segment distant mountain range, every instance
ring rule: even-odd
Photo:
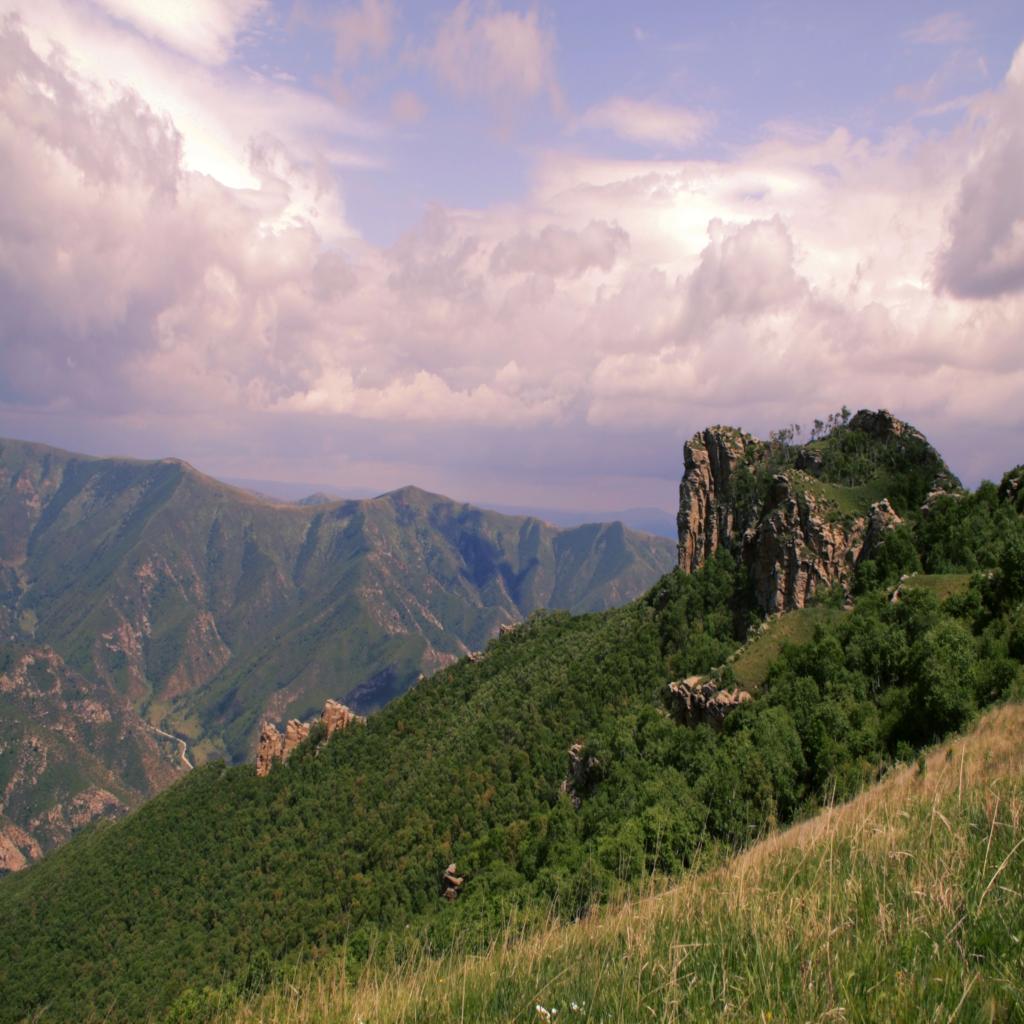
[[[378,709],[420,677],[486,644],[502,624],[518,622],[540,607],[592,612],[624,603],[640,594],[675,563],[673,542],[633,532],[618,522],[559,529],[538,519],[490,512],[409,487],[369,500],[332,501],[326,494],[301,505],[265,499],[203,475],[184,462],[87,457],[28,442],[2,440],[0,444],[0,639],[9,670],[1,677],[6,753],[0,761],[0,788],[32,777],[35,795],[10,822],[45,849],[87,820],[82,801],[102,814],[117,812],[163,786],[184,768],[179,744],[153,729],[184,739],[188,757],[199,764],[216,756],[239,762],[251,755],[260,719],[305,718],[331,696],[364,713]],[[104,743],[57,744],[54,736],[82,736],[81,701],[92,701],[90,714],[135,743],[130,770]],[[41,724],[39,696],[46,693],[51,726]],[[33,742],[54,756],[28,757]],[[75,694],[60,717],[62,689]],[[60,825],[39,826],[48,813],[60,817]],[[24,857],[31,844],[11,841]],[[15,814],[9,798],[0,814]],[[75,755],[84,745],[92,760]]]
[[[621,522],[630,529],[676,540],[678,531],[676,515],[655,507],[633,507],[621,510],[567,509],[550,507],[497,503],[492,506],[493,510],[510,515],[538,518],[555,526],[570,527],[598,522]],[[372,497],[375,492],[365,488],[356,487],[336,488],[326,484],[312,483],[298,483],[237,478],[228,478],[226,482],[270,500],[306,505]]]

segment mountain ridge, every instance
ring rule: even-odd
[[[30,644],[59,658],[80,678],[92,679],[103,700],[128,701],[141,721],[180,737],[199,762],[218,756],[240,761],[253,756],[260,718],[306,718],[329,698],[347,699],[361,714],[374,710],[411,685],[417,677],[484,645],[503,623],[517,622],[544,604],[581,610],[608,607],[638,595],[672,564],[672,544],[609,524],[560,531],[534,519],[489,512],[410,485],[375,497],[306,507],[264,498],[208,476],[180,458],[145,460],[84,456],[31,442],[0,440],[0,640],[7,645]]]

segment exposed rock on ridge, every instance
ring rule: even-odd
[[[752,699],[749,693],[741,689],[728,690],[720,689],[700,676],[694,676],[668,684],[675,714],[684,724],[691,727],[705,723],[716,729],[720,728],[726,716],[736,708]]]
[[[310,735],[313,723],[304,723],[296,719],[287,722],[283,735],[273,723],[265,721],[261,723],[255,762],[256,775],[267,776],[275,761],[286,761],[293,751]],[[354,714],[348,707],[332,699],[328,699],[318,722],[324,729],[323,738],[327,739],[336,731],[343,730],[353,723],[365,724],[365,717]]]
[[[779,442],[763,442],[733,427],[714,426],[697,433],[684,447],[684,474],[680,488],[678,564],[685,573],[699,569],[722,546],[738,553],[749,570],[755,600],[761,611],[767,614],[803,607],[819,590],[838,586],[848,593],[859,561],[873,556],[888,531],[902,522],[887,498],[873,503],[860,514],[841,513],[830,493],[844,489],[820,480],[826,464],[820,447],[789,448],[789,459],[779,466]],[[842,429],[850,433],[860,433],[908,462],[937,467],[930,493],[947,493],[960,485],[919,431],[885,411],[861,410]],[[773,477],[772,466],[781,469]]]

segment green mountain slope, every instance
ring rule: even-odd
[[[418,678],[481,646],[505,623],[516,623],[541,606],[587,611],[619,605],[641,593],[673,563],[673,544],[607,523],[561,531],[538,520],[487,512],[409,487],[371,500],[300,506],[266,500],[212,480],[177,460],[150,462],[80,456],[35,444],[0,440],[0,640],[53,650],[79,677],[93,682],[98,694],[116,695],[151,724],[186,739],[193,759],[247,759],[261,718],[307,717],[329,697],[344,699],[361,712],[376,710]]]
[[[581,921],[526,932],[513,927],[499,933],[484,956],[462,949],[361,971],[340,958],[311,966],[239,1006],[228,1005],[210,1015],[217,1024],[317,1024],[361,1020],[382,1024],[563,1019],[627,1024],[646,1019],[662,1021],[902,1021],[921,1020],[1014,1021],[1024,1018],[1024,982],[1020,970],[1020,945],[1024,938],[1024,824],[1011,811],[1024,803],[1024,708],[1017,703],[988,713],[966,737],[941,746],[915,765],[898,768],[855,800],[764,839],[724,864],[694,872],[671,886],[634,887],[628,898]]]
[[[773,826],[804,816],[824,801],[852,797],[899,759],[970,723],[980,707],[1024,691],[1024,521],[1008,489],[985,485],[976,493],[940,496],[925,513],[910,510],[857,567],[855,607],[791,632],[759,659],[754,697],[734,704],[717,730],[704,724],[669,681],[711,673],[723,687],[734,682],[730,658],[751,622],[750,576],[740,556],[722,548],[694,573],[671,572],[639,602],[592,614],[540,613],[489,642],[482,658],[466,658],[439,671],[369,719],[323,741],[320,730],[263,779],[249,766],[205,765],[122,821],[85,833],[28,870],[0,881],[0,1021],[14,1021],[43,1010],[53,1020],[108,1019],[202,1019],[206,1009],[289,977],[296,964],[322,958],[390,964],[451,948],[485,949],[512,914],[528,925],[551,913],[577,918],[625,882],[686,869],[709,850],[743,847]],[[895,586],[905,574],[962,535],[977,538],[943,574],[979,568],[967,587]],[[414,491],[373,522],[385,534],[403,516],[423,521],[415,506],[433,500]],[[453,861],[466,884],[452,903],[442,898],[441,872]],[[505,590],[531,586],[537,573],[501,583]]]

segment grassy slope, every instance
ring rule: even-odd
[[[958,573],[942,573],[940,574],[916,574],[909,577],[902,583],[901,589],[921,589],[931,593],[941,602],[951,596],[965,593],[969,587],[971,578],[970,574]]]
[[[1010,705],[987,714],[971,734],[938,747],[921,766],[902,768],[851,802],[770,837],[719,867],[690,875],[668,891],[641,895],[570,926],[560,925],[523,938],[510,928],[486,956],[425,960],[397,971],[347,978],[339,964],[272,991],[257,1002],[224,1013],[223,1024],[326,1024],[332,1022],[536,1021],[546,1019],[535,1007],[558,1008],[557,1018],[602,1021],[881,1021],[914,1020],[1012,1021],[1024,1019],[1024,895],[1024,706]]]
[[[812,605],[785,614],[764,624],[763,630],[741,649],[731,663],[737,682],[747,690],[754,690],[765,682],[770,665],[778,656],[785,643],[802,644],[810,641],[818,624],[823,624],[843,614],[841,610],[821,605]]]

